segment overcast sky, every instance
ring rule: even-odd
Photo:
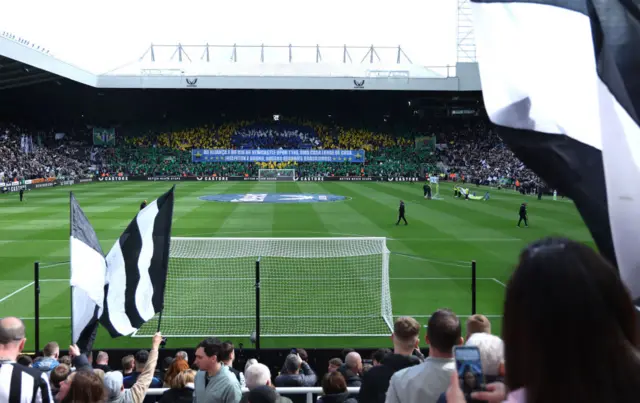
[[[321,1],[299,0],[243,0],[221,1],[112,0],[108,1],[78,0],[6,0],[0,6],[0,30],[6,30],[47,48],[60,59],[96,73],[103,73],[137,60],[152,43],[161,44],[221,44],[316,45],[350,45],[401,46],[413,63],[429,66],[455,65],[456,60],[457,0],[325,0]],[[259,51],[245,51],[242,61],[259,60]],[[297,59],[313,60],[313,53],[300,51]],[[379,55],[384,60],[395,61],[395,54],[391,51]],[[366,51],[352,51],[354,62],[359,62]],[[200,59],[202,51],[194,49],[190,57],[195,61]],[[287,61],[285,52],[276,52],[272,58]],[[166,51],[156,54],[157,59],[167,59],[172,55]]]

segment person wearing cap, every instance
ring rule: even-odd
[[[129,389],[124,389],[122,372],[114,371],[105,374],[104,383],[107,390],[107,398],[106,403],[141,403],[144,399],[147,391],[151,383],[158,359],[158,351],[163,338],[160,333],[156,333],[153,337],[152,342],[152,348],[148,359],[142,372],[138,377],[134,385]]]
[[[147,204],[147,200],[145,200],[141,203],[140,208],[140,210],[142,210],[146,207],[148,203]]]
[[[519,210],[519,220],[517,225],[519,228],[521,223],[524,219],[525,227],[528,227],[527,210],[526,211],[527,205],[526,203],[522,203]]]

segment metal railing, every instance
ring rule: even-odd
[[[313,403],[313,395],[323,395],[322,387],[278,387],[275,388],[278,393],[284,396],[306,394],[306,403]],[[155,388],[153,389],[148,389],[147,394],[148,395],[158,396],[170,389],[164,388]],[[350,394],[358,394],[360,390],[360,387],[348,387],[347,390]],[[241,392],[245,393],[250,390],[244,387]]]

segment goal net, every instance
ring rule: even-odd
[[[246,337],[256,330],[256,271],[260,272],[260,334],[266,337],[291,336],[388,336],[392,330],[392,310],[389,283],[389,251],[386,245],[386,238],[373,237],[369,238],[172,238],[164,308],[161,318],[161,332],[167,337],[206,337],[211,336]],[[153,335],[157,329],[158,320],[157,316],[146,324],[134,335],[141,337]]]
[[[258,180],[263,181],[295,181],[295,169],[259,169]]]

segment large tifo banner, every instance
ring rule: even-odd
[[[361,163],[365,162],[365,150],[281,150],[277,149],[251,150],[216,149],[212,150],[200,149],[194,149],[192,152],[192,160],[194,163],[213,162],[283,162],[287,161],[308,162],[340,162]]]
[[[95,127],[93,130],[93,144],[103,146],[111,146],[115,145],[115,128],[99,128]]]

